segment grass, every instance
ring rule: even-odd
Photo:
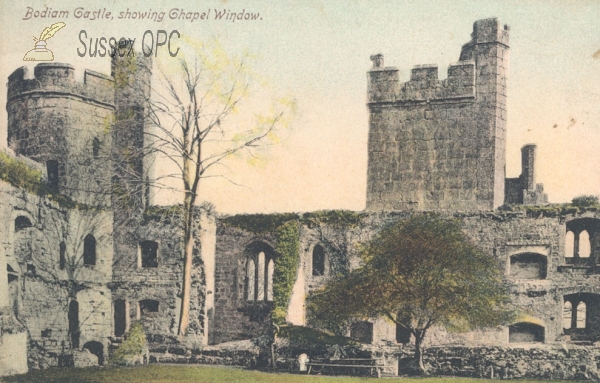
[[[80,369],[70,368],[39,370],[33,370],[27,374],[1,378],[0,381],[7,383],[154,383],[176,382],[181,383],[233,383],[237,382],[266,383],[298,383],[302,382],[317,383],[338,383],[379,382],[373,378],[331,377],[290,374],[269,373],[232,368],[207,366],[148,365],[139,367],[125,368],[84,368]],[[389,382],[416,383],[458,383],[465,382],[474,383],[485,380],[481,379],[449,378],[399,378],[382,380]],[[516,380],[512,382],[545,382],[541,380],[518,381]]]

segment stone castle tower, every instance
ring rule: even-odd
[[[154,156],[145,155],[145,99],[149,98],[152,60],[141,55],[120,57],[117,53],[111,63],[111,77],[88,69],[84,72],[84,83],[76,81],[73,65],[58,63],[41,63],[34,68],[34,78],[28,79],[27,67],[19,68],[9,76],[7,108],[8,116],[8,145],[15,153],[32,159],[45,166],[49,186],[57,192],[69,196],[79,203],[110,205],[114,189],[122,188],[135,197],[137,202],[145,202],[148,169],[151,165]],[[119,49],[128,49],[125,45]]]
[[[9,76],[7,105],[8,119],[8,145],[16,154],[28,157],[45,166],[50,187],[56,191],[82,203],[106,205],[110,203],[110,161],[106,161],[111,147],[110,127],[112,123],[114,110],[113,81],[108,76],[86,69],[83,83],[75,80],[74,69],[71,65],[58,63],[41,63],[34,68],[34,78],[28,79],[26,67],[19,68]]]
[[[400,84],[397,68],[384,66],[382,55],[371,56],[374,65],[368,73],[368,95],[369,125],[367,210],[400,210],[407,209],[430,210],[492,210],[504,204],[505,186],[506,87],[508,57],[508,26],[502,27],[496,19],[484,19],[474,23],[471,41],[462,47],[460,61],[449,66],[447,79],[439,81],[437,65],[419,65],[412,69],[410,81]]]

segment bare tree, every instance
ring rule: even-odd
[[[160,67],[153,79],[152,96],[148,99],[147,110],[150,129],[146,133],[152,142],[152,150],[161,157],[170,159],[175,171],[154,178],[154,182],[161,187],[167,185],[166,179],[175,179],[182,187],[183,252],[184,265],[182,287],[182,300],[178,330],[178,335],[186,335],[189,319],[191,279],[194,240],[193,235],[194,208],[199,201],[203,192],[201,180],[210,177],[226,177],[224,173],[218,173],[213,170],[220,166],[227,170],[224,162],[228,157],[238,154],[248,154],[254,157],[256,149],[273,144],[278,140],[277,132],[288,125],[295,111],[295,100],[288,98],[270,99],[267,113],[258,113],[253,107],[265,107],[264,101],[253,100],[253,85],[257,84],[256,77],[252,72],[249,63],[253,59],[248,55],[232,57],[216,42],[205,44],[190,44],[191,54],[175,62],[171,59],[168,65]]]

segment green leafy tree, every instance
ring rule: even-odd
[[[572,204],[576,206],[583,207],[593,206],[599,204],[599,200],[598,196],[590,195],[581,195],[583,196],[579,196],[572,199]]]
[[[361,249],[365,265],[333,280],[322,289],[308,296],[309,310],[313,323],[340,332],[349,321],[383,316],[410,332],[415,340],[415,367],[418,372],[424,372],[423,356],[423,341],[431,326],[441,326],[450,331],[466,331],[471,329],[491,327],[508,323],[515,317],[510,305],[510,298],[497,260],[481,251],[466,238],[458,221],[444,219],[437,215],[418,214],[384,229]]]

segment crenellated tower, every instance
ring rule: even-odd
[[[8,145],[16,153],[33,159],[46,167],[49,187],[82,203],[106,205],[110,204],[110,177],[112,169],[110,164],[111,130],[114,112],[114,83],[111,77],[89,70],[85,71],[83,84],[75,80],[74,69],[71,65],[58,63],[40,63],[34,69],[34,78],[28,78],[28,69],[24,67],[18,69],[9,76],[7,104],[8,120]]]
[[[505,186],[506,82],[508,59],[508,27],[500,25],[497,19],[484,19],[474,23],[471,41],[462,47],[460,61],[449,66],[446,80],[438,80],[438,65],[420,65],[413,68],[409,82],[401,83],[397,68],[384,66],[383,55],[372,55],[373,67],[368,73],[369,149],[367,210],[402,210],[406,209],[429,210],[491,210],[503,205]]]
[[[115,103],[115,122],[112,132],[114,164],[114,174],[113,178],[116,201],[143,206],[148,205],[151,193],[149,192],[150,172],[154,159],[147,132],[148,103],[151,91],[152,57],[145,57],[139,52],[129,55],[131,41],[120,40],[119,45],[119,51],[126,54],[116,54],[111,60],[111,74],[115,81],[114,99]],[[119,195],[126,195],[128,200],[124,201],[119,199]]]

